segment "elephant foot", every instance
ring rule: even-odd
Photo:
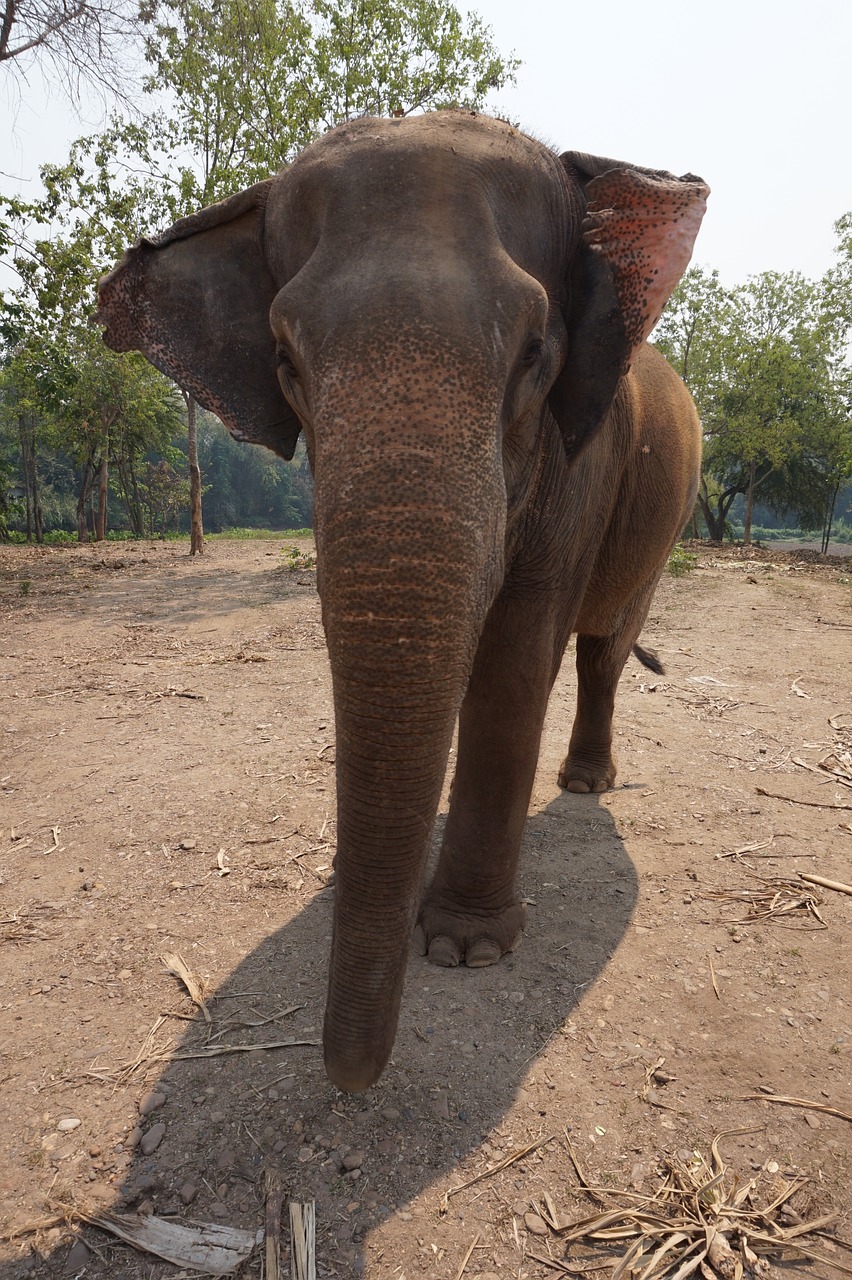
[[[487,915],[482,913],[470,914],[435,905],[427,900],[422,906],[419,920],[415,930],[414,942],[419,954],[427,956],[430,962],[442,967],[456,967],[463,963],[470,968],[486,967],[499,961],[502,955],[515,950],[521,941],[526,915],[524,907],[518,902],[499,912]]]
[[[614,761],[610,757],[607,762],[596,763],[589,760],[582,760],[569,755],[562,764],[558,776],[558,784],[567,791],[578,794],[601,793],[609,789],[615,780],[616,768]]]

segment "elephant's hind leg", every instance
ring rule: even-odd
[[[574,793],[604,792],[613,784],[617,771],[612,749],[614,704],[617,685],[635,637],[622,635],[602,637],[580,634],[577,638],[576,664],[578,681],[577,708],[568,753],[557,776],[560,786]]]

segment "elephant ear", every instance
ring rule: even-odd
[[[588,203],[579,247],[569,275],[566,319],[569,333],[569,355],[550,396],[550,406],[560,426],[567,452],[572,455],[599,429],[612,402],[620,379],[629,369],[637,348],[647,339],[690,260],[694,241],[704,214],[709,187],[691,173],[679,178],[667,172],[647,169],[606,158],[568,151],[560,158],[571,182],[579,186]]]
[[[143,238],[99,284],[96,320],[105,325],[104,342],[115,351],[137,350],[224,423],[235,439],[265,445],[288,460],[293,456],[301,423],[286,401],[278,381],[274,339],[268,314],[278,288],[267,265],[262,242],[266,204],[273,178],[180,221],[156,238]]]

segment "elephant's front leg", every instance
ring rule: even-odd
[[[514,600],[509,606],[498,601],[491,613],[478,650],[468,690],[460,713],[457,766],[451,793],[449,814],[435,877],[423,900],[417,934],[421,952],[438,965],[482,967],[493,963],[520,942],[526,911],[517,898],[515,880],[522,836],[537,763],[542,727],[550,690],[557,668],[552,622]]]

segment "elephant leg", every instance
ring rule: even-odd
[[[542,727],[550,690],[559,664],[554,658],[553,628],[545,618],[538,624],[514,604],[511,608],[495,606],[483,635],[460,716],[457,766],[451,793],[449,814],[435,876],[422,902],[417,934],[420,950],[435,964],[451,967],[463,962],[473,968],[491,964],[519,944],[526,912],[516,896],[515,880],[522,836],[537,763]]]
[[[602,637],[580,634],[577,638],[576,664],[578,685],[576,712],[568,752],[558,775],[559,785],[571,792],[582,793],[607,791],[616,777],[616,765],[612,751],[614,703],[617,685],[631,647],[621,636]]]

